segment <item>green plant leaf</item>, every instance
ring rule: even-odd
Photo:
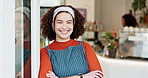
[[[140,16],[140,18],[139,22],[142,23],[144,22],[144,17],[142,16]]]
[[[145,17],[142,15],[147,15],[148,13],[147,1],[145,0],[133,0],[132,4],[131,5],[132,9],[134,12],[133,13],[135,17],[136,15],[136,11],[139,10],[143,13],[139,20],[140,23],[144,23],[145,22],[143,18]]]
[[[107,33],[109,32],[105,33],[105,34],[109,39],[113,39],[114,38],[111,33]]]
[[[116,42],[119,42],[119,39],[115,39]]]

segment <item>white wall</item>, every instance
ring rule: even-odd
[[[101,21],[101,8],[102,10],[101,5],[101,0],[95,0],[95,20],[100,21]]]
[[[126,9],[126,13],[129,12],[129,11],[131,8],[132,10],[131,5],[133,1],[134,0],[126,0],[126,7],[125,5]]]
[[[66,4],[71,5],[76,8],[86,8],[87,10],[87,14],[86,18],[87,16],[87,21],[92,21],[93,23],[94,19],[95,13],[94,7],[95,9],[95,5],[93,4],[95,4],[95,0],[66,0]]]
[[[98,9],[96,8],[96,10],[99,10],[96,14],[100,14],[97,18],[96,16],[96,20],[100,20],[101,23],[102,21],[104,31],[110,31],[112,27],[113,28],[114,28],[118,30],[119,28],[120,30],[122,26],[121,23],[121,17],[124,13],[125,15],[126,7],[126,0],[100,0],[98,1],[96,0],[96,2],[100,2],[101,3],[97,3],[101,5],[96,5],[96,7],[101,7]]]

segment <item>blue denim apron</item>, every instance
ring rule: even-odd
[[[31,55],[31,49],[24,49],[24,65],[25,65],[28,59]]]
[[[88,73],[89,69],[88,70],[88,65],[86,57],[84,48],[83,47],[82,43],[80,40],[79,45],[75,46],[71,46],[63,50],[50,50],[50,49],[47,45],[46,48],[48,51],[49,57],[51,61],[52,65],[53,72],[57,75],[55,76],[62,77],[67,77],[75,75],[78,75],[80,73],[84,74]]]

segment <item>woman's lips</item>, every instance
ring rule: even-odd
[[[58,30],[63,34],[67,34],[69,31],[70,30]]]

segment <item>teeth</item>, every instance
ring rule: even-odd
[[[68,33],[68,30],[60,30],[61,34],[62,32],[63,34]]]

